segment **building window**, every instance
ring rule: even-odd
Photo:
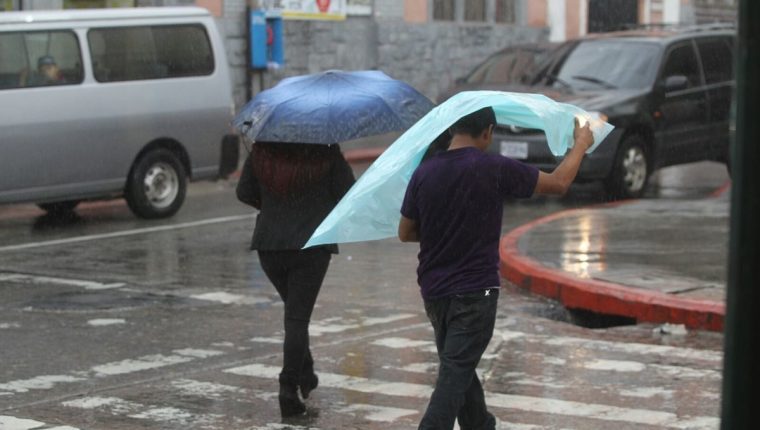
[[[469,0],[465,2],[465,10],[464,19],[467,21],[486,21],[486,0]]]
[[[433,0],[433,19],[436,20],[453,21],[455,18],[455,0]]]
[[[515,0],[496,0],[495,9],[495,22],[500,23],[516,23],[516,11]]]

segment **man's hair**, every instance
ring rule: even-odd
[[[496,119],[494,110],[490,107],[486,107],[461,118],[450,127],[450,131],[451,135],[460,134],[466,134],[474,138],[479,136],[492,125],[496,125]]]

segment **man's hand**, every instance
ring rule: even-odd
[[[583,127],[581,127],[577,118],[575,118],[575,126],[573,135],[574,137],[574,146],[581,146],[585,153],[594,143],[594,139],[593,135],[590,130],[590,123],[588,120]]]
[[[555,194],[562,195],[566,193],[576,176],[585,152],[593,145],[594,141],[593,135],[590,130],[590,125],[588,121],[582,128],[576,117],[574,131],[574,145],[557,168],[551,173],[540,172],[534,193],[539,194]]]

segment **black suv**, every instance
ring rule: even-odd
[[[717,26],[607,33],[567,42],[556,49],[524,86],[506,89],[512,91],[542,93],[558,101],[566,102],[606,116],[615,129],[595,151],[583,160],[578,180],[603,180],[611,198],[636,198],[643,194],[650,175],[655,169],[671,165],[704,160],[729,161],[729,121],[734,82],[735,31],[721,25]],[[551,170],[561,161],[551,154],[542,131],[500,126],[495,132],[492,150],[546,170]]]

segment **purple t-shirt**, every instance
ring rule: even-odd
[[[484,153],[476,148],[468,147],[440,153],[422,164],[414,173],[408,186],[401,210],[402,215],[417,222],[420,244],[418,278],[422,296],[426,300],[499,286],[498,266],[499,262],[498,246],[500,238],[504,199],[509,197],[526,198],[532,196],[539,174],[538,169],[496,154]]]

